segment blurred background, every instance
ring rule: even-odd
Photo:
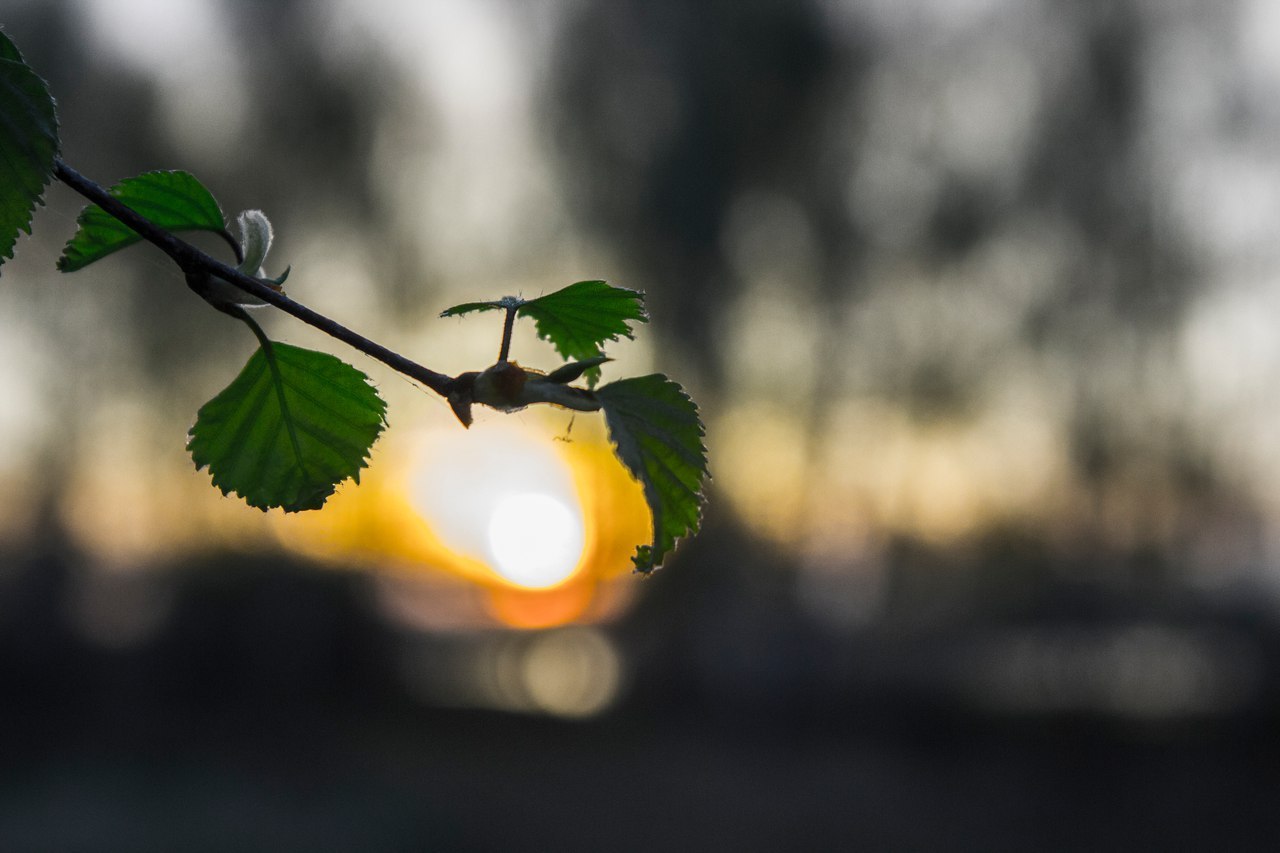
[[[465,433],[441,400],[285,316],[263,317],[273,337],[334,352],[367,372],[390,402],[390,424],[358,489],[348,483],[320,514],[262,514],[216,492],[183,450],[197,408],[232,380],[255,346],[246,330],[205,308],[154,250],[136,248],[69,277],[53,270],[81,203],[57,185],[0,280],[0,839],[4,850],[1274,849],[1280,828],[1280,335],[1280,7],[1268,0],[1052,2],[1048,0],[428,0],[8,0],[0,23],[58,98],[64,159],[104,185],[158,167],[190,170],[214,191],[228,215],[260,207],[277,229],[267,272],[292,267],[291,296],[450,375],[490,364],[502,329],[490,315],[438,320],[457,301],[543,293],[591,277],[646,291],[653,325],[615,346],[605,380],[661,369],[701,403],[713,475],[703,530],[653,579],[632,576],[628,556],[649,525],[640,491],[611,456],[599,420],[560,413],[485,414]],[[555,354],[525,327],[513,351],[523,365],[554,368]]]

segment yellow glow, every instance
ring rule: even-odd
[[[633,596],[630,554],[652,534],[642,491],[612,454],[602,423],[579,416],[569,434],[568,418],[561,414],[528,412],[479,421],[468,431],[448,422],[426,431],[392,433],[380,441],[358,487],[343,486],[322,512],[271,516],[283,544],[324,562],[391,572],[404,581],[386,585],[379,602],[400,621],[426,629],[453,630],[497,624],[524,630],[605,621],[620,613]],[[437,606],[442,596],[450,600],[448,608]]]
[[[803,510],[803,497],[806,487],[806,446],[804,425],[782,407],[767,403],[752,403],[735,407],[713,427],[717,442],[717,476],[738,510],[753,527],[780,541],[787,541],[798,529]]]
[[[69,449],[78,461],[71,469],[72,477],[58,504],[62,521],[80,548],[93,555],[96,566],[112,570],[129,571],[171,560],[196,551],[223,548],[257,549],[270,541],[270,533],[260,512],[245,513],[243,502],[225,497],[209,485],[208,473],[196,472],[181,445],[164,443],[153,417],[141,403],[125,399],[112,401],[86,413],[81,445]],[[109,434],[111,442],[100,439]]]
[[[746,402],[732,408],[714,424],[720,484],[729,500],[752,528],[788,545],[819,543],[822,550],[858,554],[861,542],[874,531],[900,532],[942,544],[954,542],[988,525],[1050,511],[1053,494],[1063,492],[1069,477],[1064,438],[1055,431],[1050,416],[1035,410],[1034,401],[1015,396],[1005,405],[966,421],[941,424],[919,424],[902,408],[876,400],[853,400],[831,407],[824,429],[814,430],[792,409],[765,402]]]

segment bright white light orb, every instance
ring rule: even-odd
[[[488,524],[488,542],[495,570],[510,582],[526,588],[537,589],[555,586],[570,577],[576,569],[584,546],[584,532],[582,522],[572,510],[561,501],[545,493],[532,492],[512,495],[499,501],[493,511]]]
[[[480,421],[465,433],[455,428],[423,434],[422,455],[413,465],[410,492],[413,503],[444,546],[482,564],[505,582],[528,589],[545,589],[561,583],[575,573],[586,545],[584,513],[576,492],[571,468],[548,438],[519,425]]]

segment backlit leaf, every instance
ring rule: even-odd
[[[533,318],[538,336],[551,343],[565,360],[586,360],[602,356],[601,343],[622,337],[633,338],[632,323],[648,321],[643,304],[644,295],[636,291],[612,286],[600,280],[578,282],[555,292],[533,299],[510,296],[494,301],[466,303],[454,306],[442,312],[441,317],[461,316],[468,313],[500,309],[516,309],[517,315]],[[586,371],[588,387],[594,387],[600,375],[599,367],[592,367]]]
[[[706,452],[703,442],[704,430],[696,406],[677,383],[659,373],[609,383],[595,392],[603,407],[611,438],[620,459],[641,484],[653,518],[653,542],[639,546],[633,560],[638,571],[648,572],[660,566],[682,537],[696,533],[700,525],[703,481],[708,475]]]
[[[320,508],[343,480],[357,478],[367,459],[372,445],[385,425],[386,405],[363,373],[331,355],[274,342],[269,350],[257,349],[237,378],[226,389],[201,408],[187,444],[197,469],[208,467],[214,484],[225,494],[235,491],[250,505],[264,510],[279,507],[288,512]]]
[[[450,307],[441,313],[442,318],[465,315],[469,313],[480,312],[497,309],[505,307],[504,304],[498,301],[490,301],[488,302],[476,302],[466,303]]]
[[[44,188],[51,178],[59,146],[56,109],[45,82],[27,66],[17,48],[8,37],[0,32],[0,263],[11,256],[20,230],[30,233],[31,221],[35,208],[41,202]]]
[[[183,171],[153,171],[122,181],[110,189],[110,194],[142,216],[161,228],[174,232],[200,230],[221,233],[226,230],[226,223],[219,205],[210,192],[191,174]],[[79,229],[66,246],[57,266],[63,272],[76,271],[114,252],[138,242],[141,238],[137,233],[96,205],[89,205],[83,209],[78,218]]]
[[[547,295],[523,302],[517,314],[534,319],[538,335],[551,343],[566,360],[582,360],[602,355],[601,343],[621,337],[633,338],[632,323],[648,321],[643,304],[644,295],[636,291],[612,286],[601,280],[579,282]]]

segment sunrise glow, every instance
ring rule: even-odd
[[[343,567],[359,566],[388,575],[382,603],[397,621],[420,629],[455,630],[496,625],[523,630],[609,621],[625,610],[635,593],[630,556],[651,535],[647,508],[640,488],[614,456],[601,423],[580,417],[569,434],[565,417],[539,412],[477,421],[468,431],[448,422],[382,439],[358,488],[343,487],[322,512],[272,516],[284,545],[313,559]]]

